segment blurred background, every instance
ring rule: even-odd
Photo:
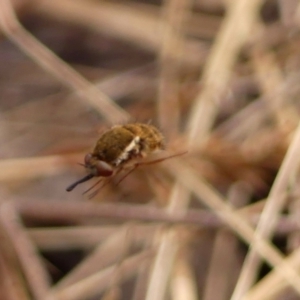
[[[300,6],[298,0],[105,0],[0,0],[0,214],[0,298],[4,300],[75,300],[79,299],[216,300],[300,299],[299,205],[298,170],[300,147],[299,113],[300,45]],[[82,184],[69,194],[65,188],[86,174],[82,166],[84,155],[92,150],[100,135],[114,125],[130,122],[152,123],[165,135],[166,149],[163,156],[189,151],[182,156],[152,165],[141,166],[120,183],[114,178],[91,200],[85,192],[95,181]]]

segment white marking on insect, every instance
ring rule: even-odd
[[[138,146],[140,141],[140,137],[138,136],[136,136],[124,150],[119,157],[115,160],[114,165],[117,166],[118,166],[123,162],[129,159],[129,155],[132,150],[136,149],[136,153],[137,155],[139,151],[139,147]]]

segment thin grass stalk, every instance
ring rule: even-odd
[[[229,2],[226,15],[220,30],[218,34],[201,77],[201,82],[203,87],[197,96],[192,107],[188,125],[190,142],[196,140],[199,145],[206,141],[214,121],[220,105],[221,98],[225,91],[232,73],[233,66],[236,61],[239,52],[241,48],[247,40],[257,18],[258,12],[263,2],[262,0],[255,0],[251,1],[245,0],[234,0]]]
[[[125,248],[121,246],[124,241],[124,236],[125,232],[121,229],[116,232],[101,243],[80,263],[61,280],[56,286],[56,290],[62,290],[68,286],[75,284],[85,278],[97,272],[108,265],[116,263],[116,261],[119,261],[122,256]]]
[[[252,1],[243,0],[241,1],[232,1],[228,9],[228,13],[218,36],[208,63],[204,71],[204,89],[196,100],[190,117],[187,131],[189,146],[197,145],[205,139],[214,120],[217,110],[214,103],[216,95],[215,92],[216,89],[219,96],[223,93],[225,86],[229,80],[230,72],[239,50],[246,39],[256,17],[256,14],[262,1],[258,0]],[[162,241],[154,262],[153,270],[150,279],[146,300],[163,300],[165,296],[168,281],[178,246],[172,235],[167,235]],[[170,198],[167,210],[171,213],[178,212],[184,212],[188,206],[190,194],[188,190],[181,185],[179,181],[175,183]],[[162,271],[161,264],[167,266]],[[238,22],[241,26],[235,26]],[[219,78],[219,74],[221,78],[217,80],[214,78]]]
[[[179,246],[179,242],[176,238],[176,232],[173,228],[170,231],[165,233],[161,238],[160,244],[154,261],[152,273],[150,274],[150,278],[146,296],[146,300],[150,300],[154,299],[159,300],[163,300],[165,296],[169,278]],[[189,191],[187,190],[178,182],[175,185],[172,190],[168,205],[166,209],[169,214],[172,215],[178,213],[183,215],[186,212],[189,200]]]
[[[264,46],[260,45],[259,41],[254,45],[252,46],[250,51],[251,55],[252,63],[256,72],[257,77],[263,93],[263,98],[267,103],[267,105],[279,130],[284,133],[288,131],[291,127],[293,129],[297,124],[299,117],[294,106],[288,102],[285,95],[280,91],[278,87],[282,86],[282,84],[284,77],[280,68],[276,60],[275,54],[270,51],[264,48]]]
[[[26,289],[20,273],[12,262],[4,253],[3,249],[0,249],[0,274],[1,278],[0,287],[0,294],[2,299],[13,300],[30,300],[28,292]],[[2,243],[2,248],[5,240],[1,237]]]
[[[1,29],[6,36],[37,64],[47,72],[60,81],[64,85],[74,91],[92,107],[97,111],[102,114],[107,121],[113,124],[117,122],[129,120],[129,116],[123,109],[116,104],[106,95],[99,90],[92,84],[52,52],[22,27],[15,14],[10,1],[8,0],[4,0],[0,2],[0,23]]]
[[[139,205],[106,204],[102,204],[83,202],[64,202],[56,200],[51,200],[51,202],[28,199],[24,201],[19,200],[14,203],[23,218],[38,221],[56,222],[63,220],[70,223],[93,219],[100,220],[103,218],[113,221],[136,221],[161,223],[173,225],[193,225],[213,229],[220,229],[228,226],[226,223],[215,215],[215,213],[199,209],[188,210],[184,212],[179,211],[170,213],[157,208],[143,207]],[[54,241],[61,238],[73,240],[77,229],[64,230],[60,229],[62,233],[44,229],[29,229],[29,233],[41,247],[60,247],[61,242]],[[260,217],[260,212],[265,204],[258,201],[258,204],[248,206],[236,211],[249,223],[255,227]],[[281,236],[299,230],[299,222],[293,218],[282,216],[278,223],[276,233]],[[78,228],[78,238],[83,235],[87,230]],[[150,228],[146,230],[149,234],[158,224],[148,225]],[[43,234],[47,239],[49,236],[50,241],[44,242],[38,237]],[[137,237],[142,236],[143,228],[141,232],[137,231]],[[84,241],[81,246],[85,247],[86,243]],[[38,231],[36,236],[34,231]],[[112,230],[107,232],[113,232],[113,228]]]
[[[50,176],[54,175],[59,174],[68,169],[72,165],[73,165],[79,161],[82,161],[82,155],[74,154],[69,155],[64,155],[66,156],[58,155],[40,157],[28,158],[6,159],[0,160],[0,182],[9,182],[17,180],[23,180],[21,181],[37,178],[44,176]]]
[[[31,292],[36,300],[44,300],[50,288],[50,279],[48,274],[38,253],[36,248],[30,240],[22,225],[16,210],[11,202],[6,201],[6,202],[1,203],[0,210],[0,221],[8,234],[20,261],[26,278],[31,290]]]
[[[300,220],[300,209],[299,194],[300,196],[299,183],[300,183],[299,176],[298,176],[296,184],[295,182],[295,187],[290,196],[290,200],[288,204],[288,207],[289,215],[296,220]],[[300,232],[296,231],[287,235],[287,251],[289,254],[293,252],[300,247]]]
[[[289,287],[289,283],[285,280],[282,280],[282,276],[278,270],[279,265],[270,272],[250,289],[243,297],[242,300],[270,300],[277,299],[278,295],[285,289]],[[296,269],[300,270],[300,249],[296,249],[292,254],[287,257],[284,261],[290,265],[293,265]]]
[[[147,49],[159,49],[161,41],[161,34],[160,36],[161,24],[158,18],[152,18],[153,15],[138,9],[133,9],[133,7],[124,3],[100,2],[90,2],[75,0],[48,0],[38,3],[34,9],[37,13],[57,20],[75,24],[81,26],[98,33],[107,35],[130,42],[135,45]]]
[[[190,300],[195,300],[199,299],[198,294],[197,281],[194,271],[193,273],[192,263],[190,262],[186,253],[181,253],[180,257],[176,261],[174,266],[173,275],[171,279],[170,287],[172,300],[183,300],[181,299]]]
[[[217,234],[214,241],[212,256],[205,285],[203,296],[203,300],[227,300],[232,290],[231,290],[234,278],[234,259],[235,261],[238,247],[238,241],[235,235],[227,229],[220,229]],[[245,184],[241,183],[237,183],[232,185],[229,190],[228,197],[228,202],[236,208],[240,207],[244,207],[247,202],[249,202],[249,193]]]
[[[215,212],[233,230],[246,242],[253,245],[253,250],[257,251],[271,266],[275,267],[280,264],[281,268],[280,271],[282,277],[286,279],[300,295],[300,277],[297,271],[295,271],[294,267],[285,262],[281,253],[273,246],[258,234],[256,234],[254,230],[244,218],[240,216],[233,210],[231,206],[227,204],[221,196],[214,190],[198,175],[194,172],[192,168],[188,167],[181,163],[172,161],[172,165],[168,162],[168,167],[173,174],[178,174],[179,169],[181,174],[178,179],[188,188],[198,196],[199,200]]]
[[[45,251],[61,251],[71,249],[89,250],[96,246],[101,242],[103,242],[110,236],[115,234],[119,229],[119,225],[97,225],[93,226],[75,226],[48,228],[31,228],[27,230],[30,237],[39,248]],[[144,225],[140,224],[133,229],[135,242],[138,246],[143,245],[153,236],[157,225]]]
[[[173,0],[165,0],[162,9],[162,43],[159,56],[160,70],[160,75],[157,106],[159,125],[168,138],[174,137],[178,133],[180,120],[179,94],[180,80],[180,63],[184,45],[183,28],[190,13],[191,1]],[[176,56],[174,56],[174,49],[177,49]]]
[[[129,3],[97,2],[90,2],[75,0],[45,0],[37,3],[33,8],[37,14],[56,20],[83,27],[98,33],[108,35],[118,39],[124,40],[148,51],[158,53],[161,46],[162,37],[161,32],[162,25],[158,13],[153,16],[153,7],[150,6],[150,9],[141,9],[139,2],[136,8]],[[182,62],[189,65],[202,64],[206,57],[208,48],[206,44],[201,42],[186,39],[184,47],[189,54],[181,56]],[[172,52],[173,57],[178,57],[178,52],[175,47]]]
[[[279,215],[283,208],[286,202],[284,197],[282,196],[292,184],[298,170],[300,159],[299,155],[300,147],[300,122],[298,127],[280,168],[270,192],[262,213],[261,217],[256,229],[256,234],[266,239],[271,237],[274,232],[275,226],[279,219]],[[261,262],[255,250],[250,244],[250,249],[246,257],[241,273],[231,300],[239,300],[253,284],[257,276]]]
[[[197,174],[193,170],[192,168],[188,167],[176,160],[174,160],[171,164],[166,162],[171,173],[177,175],[180,170],[180,177],[177,178],[188,188],[197,195],[199,201],[200,201],[212,210],[235,232],[246,242],[252,245],[253,252],[257,253],[266,260],[269,265],[273,267],[280,266],[277,270],[286,281],[300,294],[300,277],[294,266],[287,263],[284,259],[283,255],[273,246],[266,240],[256,232],[254,230],[244,218],[234,211],[232,207],[212,188]]]
[[[133,293],[132,300],[141,300],[145,299],[145,294],[147,290],[148,279],[150,271],[150,265],[146,263],[139,265],[137,279],[135,283],[134,291]]]
[[[0,276],[1,280],[0,287],[0,294],[3,298],[11,300],[30,300],[28,286],[24,278],[21,270],[19,261],[12,242],[11,241],[11,237],[8,233],[3,221],[0,216],[0,236],[1,240],[0,255]]]

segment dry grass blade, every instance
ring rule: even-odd
[[[127,236],[127,228],[120,228],[119,230],[105,240],[88,255],[83,262],[79,264],[66,276],[56,285],[56,290],[62,290],[67,287],[76,283],[106,267],[116,261],[120,261],[126,251],[125,243],[125,239]]]
[[[251,1],[243,0],[239,1],[235,0],[229,2],[226,15],[222,25],[212,49],[201,79],[203,88],[195,100],[194,107],[192,108],[189,123],[189,136],[192,141],[197,140],[197,143],[200,144],[207,139],[210,130],[212,126],[219,107],[221,96],[224,92],[229,81],[230,76],[239,51],[249,37],[249,33],[253,27],[257,17],[257,13],[263,1],[261,0],[255,0]]]
[[[24,273],[31,289],[32,294],[34,295],[35,299],[40,300],[45,299],[47,294],[50,287],[50,279],[36,250],[34,246],[29,239],[24,229],[21,224],[16,211],[12,203],[10,202],[1,203],[0,212],[0,220],[3,226],[6,230],[10,237],[12,243],[20,261],[22,265]]]
[[[77,154],[73,155],[60,156],[62,155],[40,157],[28,158],[12,159],[0,160],[0,181],[5,182],[17,180],[26,180],[30,179],[39,178],[42,176],[48,176],[60,173],[66,170],[72,165],[82,160],[82,156]]]
[[[28,294],[22,281],[21,277],[16,268],[12,267],[11,264],[12,259],[9,257],[5,257],[5,254],[3,253],[3,249],[1,249],[0,256],[0,277],[1,275],[0,292],[2,299],[15,300],[28,300],[30,299]]]
[[[300,294],[299,224],[295,207],[298,202],[298,146],[292,147],[299,133],[294,134],[299,119],[300,33],[294,19],[297,13],[295,0],[233,0],[229,1],[215,0],[167,0],[159,2],[153,0],[112,2],[75,0],[0,0],[0,56],[1,60],[0,89],[0,157],[0,184],[9,188],[12,212],[0,204],[0,278],[0,298],[11,300],[37,298],[44,300],[89,300],[100,297],[106,300],[144,299],[149,300],[181,299],[228,300],[235,286],[249,245],[256,262],[247,267],[239,282],[256,274],[260,260],[264,264],[254,286],[236,299],[241,300],[286,299]],[[151,157],[121,182],[123,174],[113,176],[92,201],[86,201],[81,192],[93,185],[94,178],[71,193],[65,191],[66,187],[85,171],[83,159],[89,148],[111,123],[123,123],[129,120],[146,123],[152,120],[166,137],[166,152],[188,153],[180,158],[147,165],[158,156]],[[228,203],[226,198],[242,199],[243,195],[229,193],[241,182],[246,184],[251,204],[237,209],[235,203]],[[124,151],[125,144],[116,136],[116,151]],[[33,268],[29,268],[32,250],[36,252],[33,257]],[[43,255],[47,260],[46,269],[42,264]],[[142,136],[138,144],[143,150],[143,140]],[[258,223],[263,234],[255,231]],[[127,154],[130,160],[134,149]],[[291,249],[297,249],[289,256]]]
[[[161,37],[159,33],[161,25],[158,20],[139,10],[134,10],[126,5],[113,3],[90,2],[86,4],[85,1],[71,0],[48,0],[46,1],[41,1],[34,9],[39,13],[57,19],[86,26],[95,31],[128,40],[144,48],[158,48],[161,41]]]
[[[209,229],[220,229],[228,226],[225,222],[213,213],[206,210],[187,210],[184,214],[181,212],[174,212],[171,214],[160,209],[156,208],[143,207],[139,205],[105,204],[68,202],[55,201],[47,202],[36,201],[28,199],[28,200],[15,202],[16,207],[20,212],[23,218],[39,221],[55,222],[63,220],[71,223],[86,219],[91,219],[104,218],[116,221],[130,221],[157,222],[162,222],[166,224],[191,225],[195,225]],[[85,246],[85,241],[76,241],[75,233],[79,237],[86,235],[88,231],[91,235],[91,240],[87,245],[95,245],[96,243],[98,229],[89,228],[67,229],[56,229],[43,230],[33,229],[29,231],[32,236],[41,247],[56,247],[63,248],[62,242],[57,240],[64,237],[63,242],[69,240],[71,244]],[[290,217],[282,217],[278,223],[277,232],[281,236],[295,231],[299,229],[299,223],[294,219]],[[255,226],[258,222],[263,205],[259,205],[258,212],[256,207],[252,213],[252,206],[243,208],[236,211],[247,221]],[[149,233],[159,225],[145,225],[146,233],[143,233],[143,228],[135,233],[137,237]],[[99,238],[111,233],[118,229],[113,226],[110,228],[102,228],[99,233]]]
[[[185,254],[181,254],[180,259],[176,260],[174,267],[173,274],[171,281],[171,291],[172,299],[177,300],[185,299],[186,300],[195,300],[199,299],[198,297],[196,280],[196,276],[192,270],[192,266]]]
[[[226,20],[221,28],[208,63],[203,73],[204,89],[196,100],[189,121],[187,134],[189,135],[189,143],[191,146],[196,145],[207,138],[208,131],[213,122],[217,110],[215,105],[215,99],[220,97],[229,79],[230,71],[236,58],[236,55],[245,41],[256,17],[256,12],[259,8],[262,1],[250,1],[245,0],[241,1],[232,1],[229,8]],[[171,236],[167,236],[163,239],[154,263],[154,267],[150,279],[147,296],[147,300],[155,299],[160,300],[164,299],[168,280],[173,262],[175,258],[176,252],[174,251],[177,247]],[[176,183],[173,188],[169,202],[168,209],[170,213],[177,211],[185,212],[189,199],[189,191],[184,188],[180,183]],[[161,272],[160,264],[163,263],[168,267]],[[240,27],[235,25],[240,23]]]
[[[148,282],[148,278],[149,272],[151,266],[149,264],[145,263],[144,262],[138,269],[138,276],[136,281],[134,290],[132,298],[132,300],[140,300],[145,298],[145,293]]]
[[[290,285],[284,280],[282,280],[281,274],[277,271],[278,265],[274,270],[267,275],[251,288],[242,299],[245,300],[271,300],[276,299],[279,294]],[[298,249],[285,259],[288,264],[292,265],[299,270],[300,268],[300,250]]]
[[[73,227],[71,226],[67,228],[62,227],[48,228],[32,228],[28,230],[28,234],[37,246],[39,248],[46,251],[55,251],[73,249],[79,249],[90,250],[98,244],[109,236],[113,234],[118,230],[118,225],[113,225],[109,226],[77,226]]]
[[[156,87],[156,80],[154,80],[147,75],[148,72],[152,73],[152,70],[154,66],[153,64],[148,64],[137,68],[135,67],[131,69],[124,72],[118,73],[109,78],[103,80],[95,84],[99,88],[112,98],[116,100],[116,101],[121,98],[148,87]]]
[[[264,238],[257,234],[249,224],[233,210],[231,206],[227,204],[221,196],[202,180],[199,177],[191,168],[187,167],[182,164],[174,161],[172,164],[167,165],[172,174],[182,174],[178,179],[189,189],[196,194],[203,203],[211,209],[222,219],[229,225],[231,229],[237,233],[243,240],[252,245],[256,255],[257,251],[270,265],[274,267],[278,266],[278,271],[285,280],[289,282],[294,289],[300,294],[300,276],[293,266],[284,261],[282,254],[273,246],[270,245]]]
[[[120,266],[118,265],[113,265],[94,274],[68,287],[60,290],[53,289],[49,297],[51,298],[45,298],[46,300],[51,299],[78,300],[82,299],[86,299],[94,295],[99,294],[107,289],[107,283],[111,281],[115,275],[117,268],[121,268],[124,276],[123,280],[130,278],[136,274],[138,270],[138,268],[142,263],[149,262],[153,254],[153,250],[146,250],[142,252],[125,259]]]
[[[104,118],[113,124],[117,122],[129,120],[129,115],[104,94],[67,64],[59,58],[24,29],[18,21],[14,13],[13,9],[9,0],[3,0],[0,4],[0,25],[2,30],[10,40],[16,44],[19,48],[50,74],[56,78],[62,83],[78,93],[90,105],[104,116]]]
[[[234,141],[242,139],[259,131],[259,130],[267,118],[268,116],[267,112],[267,108],[265,104],[261,98],[259,98],[252,102],[240,111],[235,114],[230,118],[214,130],[213,135],[224,136],[229,140],[233,140]]]
[[[0,232],[1,238],[0,261],[0,277],[1,275],[0,292],[2,299],[17,300],[29,300],[30,298],[29,294],[28,287],[23,277],[21,270],[17,253],[14,250],[14,245],[12,242],[11,237],[5,225],[7,220],[2,220],[2,217],[0,215]]]
[[[51,202],[34,201],[29,199],[25,201],[16,201],[15,204],[17,208],[20,212],[23,218],[37,220],[46,220],[49,222],[54,222],[57,220],[64,220],[70,222],[77,221],[81,219],[108,218],[112,220],[118,221],[122,220],[127,221],[131,220],[147,222],[161,222],[175,224],[187,224],[203,226],[210,228],[218,228],[223,225],[222,221],[217,218],[214,214],[206,210],[188,210],[184,213],[178,211],[171,214],[158,208],[145,207],[140,205],[104,204],[100,205],[96,203],[86,202],[64,202],[52,200]],[[284,227],[291,227],[286,229],[294,230],[298,225],[293,223],[293,220],[286,219],[280,224]],[[252,219],[251,214],[244,213],[243,216],[250,218],[252,222],[256,223],[257,215]],[[61,231],[62,236],[67,231]],[[82,234],[79,229],[79,235]],[[71,230],[70,235],[73,234]],[[51,238],[51,232],[49,234]]]
[[[162,41],[161,29],[163,25],[160,21],[159,14],[154,18],[151,9],[144,11],[139,8],[125,4],[108,2],[89,2],[77,0],[48,0],[46,1],[41,1],[35,6],[34,10],[40,14],[53,18],[53,19],[76,24],[102,34],[109,35],[128,41],[139,47],[159,53]],[[207,55],[207,48],[204,43],[186,40],[184,46],[190,54],[181,56],[183,62],[192,65],[203,61]],[[178,48],[172,48],[172,57],[180,57]]]
[[[180,66],[179,62],[181,61],[180,56],[183,56],[183,28],[186,23],[187,18],[190,12],[191,1],[173,0],[165,0],[162,10],[163,38],[160,53],[160,72],[159,91],[157,107],[159,123],[166,136],[170,138],[174,136],[178,133],[180,119],[179,96]],[[173,56],[174,49],[177,49],[177,57]]]
[[[299,118],[295,107],[287,103],[286,98],[278,89],[283,81],[283,75],[279,66],[276,61],[276,58],[274,54],[264,48],[264,46],[259,46],[259,44],[252,45],[251,54],[252,62],[256,71],[257,76],[260,84],[263,91],[263,99],[266,100],[268,107],[277,123],[278,128],[283,132],[289,131],[289,127],[294,128],[297,124]]]
[[[146,300],[157,299],[164,299],[166,291],[166,288],[170,273],[173,267],[175,257],[178,251],[179,245],[177,237],[176,230],[170,229],[163,235],[161,239],[159,244],[159,248],[154,261],[153,268],[150,278],[149,284],[147,288]]]
[[[236,279],[234,275],[236,271],[234,267],[236,254],[237,255],[238,241],[232,233],[225,229],[219,231],[215,239],[213,251],[207,278],[205,285],[205,289],[203,299],[206,300],[212,300],[216,299],[221,300],[226,300],[231,293]],[[242,207],[249,201],[249,193],[244,183],[237,183],[230,188],[228,195],[229,203],[236,207]],[[220,270],[223,270],[228,276],[225,277]]]
[[[146,300],[151,300],[153,299],[160,300],[164,299],[169,278],[176,254],[179,247],[177,240],[175,238],[176,234],[173,229],[168,232],[162,236],[158,251],[154,260],[154,264],[146,294]],[[176,212],[183,215],[187,208],[189,199],[189,192],[182,186],[176,182],[173,188],[168,202],[167,211],[170,215],[176,214]]]
[[[300,145],[300,124],[299,124],[287,153],[281,166],[279,172],[271,189],[256,230],[256,234],[265,238],[272,236],[274,229],[279,218],[279,214],[285,206],[285,197],[282,197],[290,186],[295,178],[299,165],[300,159],[299,155]],[[242,296],[255,281],[260,263],[260,260],[255,250],[250,246],[250,250],[245,260],[237,285],[231,300],[236,300],[241,299]]]

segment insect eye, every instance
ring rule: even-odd
[[[97,161],[95,165],[96,170],[97,172],[97,176],[101,176],[106,177],[111,176],[113,174],[113,170],[111,166],[103,161]]]
[[[84,160],[85,165],[89,165],[90,163],[91,157],[92,159],[92,155],[93,154],[89,153],[85,155]]]

